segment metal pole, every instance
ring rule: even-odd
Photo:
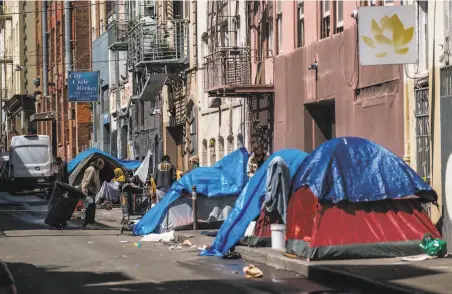
[[[47,52],[48,52],[47,43],[47,1],[42,1],[42,10],[41,14],[42,28],[42,46],[43,64],[42,68],[43,82],[43,94],[47,99],[48,95],[48,59]]]
[[[119,63],[119,51],[115,51],[115,67],[116,93],[116,113],[117,121],[116,126],[117,130],[117,134],[119,134],[120,126],[120,120],[119,116],[120,108],[120,99],[119,78],[120,74]],[[116,140],[116,147],[117,145],[116,152],[116,157],[118,158],[120,157],[119,150],[121,144],[117,142],[121,140],[120,135],[117,135]]]
[[[192,212],[193,226],[193,230],[196,231],[197,229],[197,221],[198,223],[197,214],[197,199],[196,186],[192,186]]]

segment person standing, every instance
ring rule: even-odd
[[[69,184],[69,176],[68,172],[67,165],[60,157],[57,157],[55,161],[57,165],[57,181]]]
[[[0,293],[11,294],[16,294],[17,292],[14,281],[13,277],[7,266],[4,262],[0,260]]]
[[[249,178],[253,177],[254,175],[261,166],[269,157],[269,153],[265,151],[264,150],[261,146],[257,146],[253,148],[253,153],[249,158],[247,168],[247,174]]]
[[[95,222],[95,213],[96,211],[95,198],[97,194],[100,190],[101,186],[99,174],[100,170],[102,170],[104,166],[104,159],[98,158],[91,162],[90,166],[85,170],[84,175],[82,182],[81,189],[84,195],[92,199],[91,203],[86,207],[85,218],[83,229],[97,229],[97,226]]]
[[[157,202],[161,200],[175,181],[177,180],[177,174],[175,166],[170,163],[170,156],[164,155],[161,161],[157,167],[157,171],[155,175],[156,190],[156,194]]]

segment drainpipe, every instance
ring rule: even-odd
[[[65,20],[64,18],[65,25],[65,29],[64,33],[65,35],[64,39],[65,45],[65,73],[66,81],[68,78],[68,72],[72,71],[72,41],[71,43],[72,37],[72,24],[71,5],[71,1],[66,1],[64,2],[64,6]],[[66,148],[65,142],[66,140],[64,134],[62,139],[64,148]],[[69,111],[71,108],[70,103],[68,109],[62,110],[70,112]],[[62,99],[66,99],[68,98],[64,98]],[[68,121],[68,125],[70,125],[69,123]],[[67,115],[69,114],[68,112]]]
[[[120,74],[119,63],[119,51],[115,51],[115,69],[116,75],[115,73],[116,93],[116,116],[117,120],[116,127],[117,134],[119,134],[120,126],[120,120],[119,116],[120,110],[120,99],[119,78]],[[120,156],[119,150],[121,147],[121,140],[120,135],[117,135],[116,142],[116,157],[119,158]]]
[[[42,45],[43,63],[42,72],[43,70],[42,76],[43,74],[43,95],[47,100],[48,98],[48,59],[47,52],[48,52],[47,43],[47,1],[42,1],[41,5],[42,9],[41,15],[42,25]]]

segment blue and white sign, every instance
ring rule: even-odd
[[[104,113],[103,116],[103,124],[109,124],[110,122],[110,114],[108,113]]]
[[[68,78],[68,102],[97,102],[99,97],[99,72],[70,72]]]

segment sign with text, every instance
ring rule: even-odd
[[[99,72],[70,72],[68,78],[68,102],[97,102],[99,97]]]

